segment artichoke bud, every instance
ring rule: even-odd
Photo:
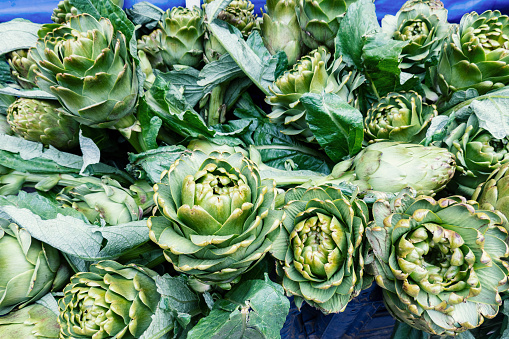
[[[123,338],[123,337],[140,338],[149,327],[156,311],[161,297],[155,282],[157,273],[141,266],[135,265],[129,265],[125,266],[115,262],[107,260],[91,265],[90,272],[81,272],[71,277],[70,283],[63,289],[63,296],[59,301],[59,307],[60,315],[58,320],[61,327],[60,338],[94,337]]]
[[[159,44],[160,53],[165,65],[169,68],[175,65],[184,65],[194,67],[198,67],[202,61],[203,55],[204,30],[203,15],[202,11],[196,7],[191,8],[173,7],[164,13],[160,23],[160,33]]]
[[[131,115],[135,107],[138,96],[138,82],[134,62],[129,55],[125,36],[119,31],[115,30],[109,19],[102,18],[98,21],[89,14],[80,14],[71,17],[66,25],[61,25],[37,40],[36,46],[30,49],[29,57],[37,63],[39,70],[37,74],[36,82],[39,88],[56,96],[68,114],[80,123],[93,127],[104,128],[115,126],[120,128],[132,125]],[[93,44],[94,48],[84,48]]]
[[[442,94],[446,101],[455,91],[462,91],[471,88],[476,89],[479,95],[483,95],[489,91],[503,87],[509,83],[509,73],[506,66],[509,56],[509,36],[505,33],[509,26],[509,17],[498,12],[489,10],[479,15],[475,12],[465,14],[461,20],[458,31],[453,34],[441,53],[438,65],[431,70],[436,90]]]
[[[423,81],[428,67],[435,62],[434,60],[439,56],[443,42],[450,34],[451,25],[447,21],[447,11],[442,4],[435,1],[420,1],[410,0],[405,3],[395,16],[389,15],[385,16],[382,22],[382,31],[389,37],[396,40],[409,42],[403,48],[401,53],[402,61],[399,66],[403,72],[418,76]]]
[[[57,320],[57,315],[50,309],[42,305],[35,303],[24,307],[19,310],[13,311],[6,315],[0,317],[0,337],[5,338],[42,339],[59,338],[59,333],[60,327]]]
[[[28,50],[18,50],[10,52],[7,56],[7,60],[11,68],[11,75],[23,89],[31,89],[35,87],[36,70],[38,70],[37,65],[34,61],[28,58]]]
[[[485,245],[488,241],[478,241],[488,234],[497,238],[496,243],[504,244],[507,236],[504,232],[498,233],[497,229],[504,221],[495,214],[479,210],[477,203],[458,196],[436,200],[430,197],[422,196],[415,197],[407,193],[402,193],[389,202],[390,211],[386,211],[387,201],[376,201],[373,206],[374,221],[370,222],[367,229],[368,241],[379,250],[374,251],[375,261],[369,265],[375,265],[381,277],[376,280],[384,290],[384,301],[392,314],[409,325],[432,334],[441,335],[449,335],[456,334],[481,325],[485,317],[492,318],[498,311],[497,295],[506,288],[505,284],[509,271],[506,265],[502,264],[507,258],[507,252],[498,246]],[[429,218],[416,229],[406,229],[399,227],[402,220],[408,220],[409,225],[420,210],[427,210],[430,216],[436,215],[436,218]],[[464,320],[463,308],[459,313],[455,306],[462,303],[476,311],[475,322]],[[477,276],[481,273],[491,277],[501,285],[494,288],[488,286]],[[486,312],[486,298],[481,301],[474,298],[482,291],[491,294],[489,305],[490,310]],[[390,246],[380,246],[375,243],[384,237],[391,242]],[[415,246],[416,250],[406,254],[407,241]],[[448,318],[447,324],[434,321],[439,316]],[[474,253],[481,253],[482,258],[476,260]],[[429,311],[438,312],[430,315]],[[406,278],[404,272],[410,273]],[[395,291],[405,291],[399,294]]]
[[[364,258],[367,253],[362,241],[356,246],[352,243],[354,235],[363,233],[365,219],[362,215],[363,211],[367,211],[363,202],[354,198],[348,199],[342,194],[340,190],[331,186],[320,186],[309,188],[297,187],[288,191],[285,196],[286,205],[284,209],[292,210],[283,221],[284,225],[280,230],[287,233],[283,237],[288,240],[289,247],[274,249],[274,255],[279,261],[278,266],[283,267],[286,272],[294,272],[283,277],[283,286],[288,293],[304,299],[311,305],[319,308],[325,313],[336,312],[343,310],[347,302],[360,292],[360,288],[370,277],[366,277],[363,273]],[[333,295],[327,300],[322,300],[326,289],[334,289],[326,293]],[[359,220],[361,223],[349,223],[345,220]],[[338,272],[343,272],[343,278],[338,278]],[[304,288],[300,284],[305,284],[307,288],[303,294]],[[310,203],[314,207],[304,208]],[[347,300],[341,301],[340,295]]]
[[[58,290],[69,277],[69,270],[59,252],[52,247],[35,239],[24,229],[4,219],[0,219],[0,269],[1,273],[0,278],[0,316],[4,316],[16,307],[21,307],[40,298],[49,292]]]
[[[406,142],[411,143],[419,143],[425,138],[427,130],[433,118],[437,116],[438,112],[435,106],[424,103],[422,97],[415,92],[411,91],[407,93],[391,93],[383,98],[368,111],[365,121],[365,136],[371,142],[383,140],[389,140]]]
[[[78,143],[79,124],[72,118],[62,113],[62,108],[58,103],[51,101],[34,99],[20,98],[8,107],[7,114],[7,120],[14,132],[25,139],[31,141],[40,142],[47,146],[51,145],[61,150],[68,150],[76,147]]]
[[[306,93],[335,93],[352,106],[358,107],[357,93],[359,89],[365,82],[365,78],[358,72],[349,70],[341,57],[330,64],[331,54],[322,46],[300,59],[292,68],[281,75],[269,89],[271,93],[265,100],[268,104],[272,105],[272,111],[268,116],[272,122],[284,125],[282,133],[296,136],[309,142],[317,142],[306,121],[306,111],[299,98]]]

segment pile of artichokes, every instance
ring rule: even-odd
[[[248,0],[207,0],[199,6],[160,8],[146,1],[125,9],[123,0],[60,1],[44,25],[18,20],[0,24],[0,85],[0,338],[277,338],[288,334],[290,300],[301,313],[313,308],[324,314],[349,312],[360,306],[359,296],[380,300],[398,323],[393,336],[425,337],[506,338],[509,332],[509,136],[509,16],[496,9],[464,14],[459,23],[449,22],[447,8],[440,0],[410,0],[378,22],[374,0],[267,0],[262,9]]]

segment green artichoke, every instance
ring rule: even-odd
[[[10,313],[4,316],[0,317],[0,337],[6,339],[40,339],[59,338],[60,327],[57,320],[57,315],[51,310],[44,306],[37,304],[31,304],[19,310]]]
[[[28,50],[18,50],[10,52],[7,56],[7,60],[11,68],[11,75],[23,89],[31,89],[35,86],[36,70],[38,70],[37,66],[35,62],[28,58]]]
[[[264,100],[272,106],[272,111],[268,116],[272,122],[285,125],[282,133],[289,135],[295,135],[309,142],[317,142],[306,121],[306,110],[299,100],[304,93],[333,93],[338,95],[346,102],[353,106],[358,106],[357,93],[360,86],[365,83],[365,78],[360,72],[348,70],[340,58],[334,61],[332,65],[328,65],[331,54],[321,47],[300,59],[291,70],[287,71],[274,82],[274,87],[269,88],[272,94]]]
[[[451,183],[450,187],[452,191],[457,192],[467,197],[470,197],[479,184],[487,180],[488,177],[493,171],[509,161],[509,138],[498,139],[493,136],[489,131],[479,127],[479,120],[475,114],[471,114],[467,121],[463,122],[456,120],[450,125],[447,137],[442,143],[437,145],[447,148],[456,156],[456,173]]]
[[[67,186],[58,194],[56,199],[61,202],[62,207],[73,208],[84,214],[91,223],[99,224],[104,223],[107,225],[117,225],[134,221],[141,220],[143,216],[143,209],[142,204],[147,202],[148,197],[140,194],[139,193],[150,194],[143,191],[142,187],[138,186],[136,188],[140,189],[137,194],[129,190],[122,187],[117,181],[107,177],[103,177],[100,184],[87,183],[76,186]],[[143,203],[139,198],[138,201],[134,198],[142,196]]]
[[[501,214],[505,221],[509,220],[509,163],[494,170],[487,180],[479,185],[472,196],[472,200],[478,201],[481,209],[493,211]]]
[[[51,18],[52,21],[58,24],[62,24],[68,21],[71,17],[76,15],[80,13],[77,8],[71,5],[70,0],[61,0],[53,11]],[[122,8],[124,4],[124,0],[109,0],[114,4]]]
[[[368,208],[362,200],[345,198],[340,189],[330,186],[308,188],[298,187],[288,190],[285,196],[285,209],[286,217],[282,223],[281,232],[271,252],[280,262],[280,274],[284,275],[282,284],[289,295],[294,295],[294,300],[299,308],[304,300],[311,305],[327,313],[343,311],[350,300],[357,296],[362,290],[371,284],[372,279],[364,277],[364,262],[367,255],[367,248],[364,244],[363,237],[369,216]]]
[[[161,296],[154,280],[157,275],[154,271],[137,265],[122,265],[113,261],[102,261],[96,264],[91,265],[90,272],[80,272],[73,276],[69,284],[64,288],[63,295],[59,302],[60,315],[58,321],[61,327],[60,338],[140,338],[150,325],[152,321],[152,316],[156,311]]]
[[[382,31],[390,37],[396,40],[410,42],[403,49],[401,54],[402,60],[399,67],[403,72],[419,76],[423,81],[425,76],[427,68],[438,58],[444,40],[449,36],[451,28],[447,21],[447,11],[439,0],[430,2],[410,0],[405,3],[396,16],[386,15],[382,21]]]
[[[176,7],[167,10],[163,16],[160,24],[161,28],[158,32],[160,32],[160,40],[161,56],[167,67],[175,65],[184,65],[196,67],[202,62],[203,56],[203,46],[204,34],[203,13],[198,7],[190,8]]]
[[[500,293],[508,289],[507,277],[509,269],[506,259],[509,255],[509,249],[507,243],[507,232],[500,217],[491,211],[480,210],[477,203],[458,196],[441,199],[437,201],[427,196],[413,197],[407,194],[402,194],[391,202],[380,200],[374,203],[373,208],[374,221],[369,224],[365,234],[372,247],[375,259],[370,267],[378,285],[383,288],[385,304],[394,317],[416,328],[436,335],[453,335],[478,326],[482,323],[484,318],[493,318],[498,312],[502,302]]]
[[[392,193],[397,193],[410,186],[419,194],[434,196],[438,192],[445,188],[454,175],[456,166],[454,155],[443,148],[432,146],[425,147],[421,145],[396,142],[377,142],[366,147],[353,159],[338,163],[334,168],[331,175],[315,182],[317,184],[332,183],[336,184],[344,181],[348,181],[358,186],[363,190],[371,190]]]
[[[446,98],[450,97],[454,92],[471,88],[476,89],[480,96],[492,90],[506,86],[509,82],[509,68],[507,64],[509,60],[509,17],[497,11],[487,11],[480,15],[474,12],[466,14],[461,19],[458,32],[453,34],[447,44],[445,44],[437,67],[433,68],[432,76],[435,84],[435,89]]]
[[[0,219],[0,273],[0,317],[17,307],[21,307],[40,298],[51,291],[56,291],[64,285],[69,276],[69,270],[58,251],[52,247],[35,239],[24,229],[4,219]]]
[[[7,120],[14,132],[27,140],[39,142],[45,145],[51,145],[61,150],[68,150],[74,148],[78,145],[79,124],[72,118],[63,114],[60,110],[61,106],[56,102],[34,99],[20,98],[15,102],[9,106],[8,111]]]
[[[388,140],[405,142],[410,143],[419,143],[425,138],[427,130],[433,118],[439,114],[435,105],[429,105],[425,103],[420,95],[415,92],[411,91],[407,93],[390,93],[384,97],[368,111],[365,120],[365,138],[372,141]]]
[[[263,13],[263,20],[261,26],[264,44],[271,54],[275,54],[280,51],[284,51],[288,59],[288,65],[292,66],[299,60],[303,52],[303,45],[300,28],[295,10],[296,0],[267,0],[265,7],[266,13]]]
[[[171,262],[176,270],[191,275],[203,284],[216,285],[222,288],[228,288],[240,279],[240,275],[252,268],[270,249],[279,232],[279,225],[283,212],[273,210],[276,194],[275,184],[272,179],[262,180],[255,164],[240,153],[233,154],[212,152],[208,155],[200,151],[195,151],[190,154],[185,154],[170,167],[169,171],[162,173],[162,182],[154,186],[154,200],[163,216],[153,216],[148,220],[149,234],[151,239],[164,249],[165,258]]]
[[[30,49],[30,57],[37,62],[39,70],[36,82],[39,87],[47,92],[55,95],[66,110],[71,115],[80,123],[94,127],[106,128],[114,126],[118,128],[127,128],[132,126],[134,118],[129,116],[133,111],[136,104],[138,93],[138,81],[135,69],[135,65],[128,52],[125,37],[121,32],[116,32],[108,19],[102,18],[98,21],[88,13],[72,17],[67,25],[61,25],[37,41],[36,47]]]
[[[248,37],[256,26],[256,17],[253,10],[255,6],[248,0],[238,0],[231,3],[222,11],[218,14],[217,18],[226,22],[237,28],[245,39]],[[219,59],[223,54],[228,53],[221,44],[209,30],[205,37],[204,46],[205,58],[208,63]]]
[[[296,9],[300,26],[302,30],[302,38],[305,45],[312,49],[315,49],[322,45],[326,46],[330,51],[335,51],[334,40],[339,29],[339,24],[349,6],[358,0],[299,0]]]

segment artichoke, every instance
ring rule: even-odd
[[[358,0],[299,0],[296,9],[300,26],[302,30],[302,38],[305,45],[312,49],[315,49],[324,44],[330,51],[335,51],[334,40],[339,29],[339,24],[346,11],[349,6]]]
[[[65,283],[69,276],[69,270],[58,251],[52,247],[35,239],[24,229],[4,219],[0,219],[0,273],[0,316],[7,314],[16,307],[21,307],[40,298],[49,292],[58,290]]]
[[[51,18],[52,21],[58,24],[62,24],[68,21],[72,17],[80,13],[77,8],[71,5],[70,0],[61,0],[53,11]],[[124,0],[109,0],[114,4],[122,8],[124,4]]]
[[[276,195],[275,182],[271,179],[261,180],[258,167],[240,153],[233,154],[212,152],[208,155],[200,151],[195,151],[190,154],[185,154],[162,174],[162,182],[154,186],[154,200],[163,216],[153,216],[148,220],[149,234],[150,238],[161,247],[167,260],[172,263],[176,270],[191,275],[199,283],[227,288],[240,279],[240,275],[252,268],[270,249],[279,232],[279,225],[283,212],[273,210]]]
[[[288,190],[285,196],[285,207],[286,217],[283,221],[281,231],[272,251],[273,256],[280,261],[280,273],[284,275],[282,284],[289,295],[294,295],[294,299],[299,308],[304,300],[311,305],[327,313],[343,311],[349,302],[371,283],[372,279],[364,277],[364,262],[367,255],[367,248],[364,244],[363,237],[369,216],[368,208],[361,199],[348,199],[342,194],[340,189],[330,186],[308,188],[298,187]]]
[[[248,0],[240,0],[236,1],[233,1],[222,11],[218,14],[217,18],[226,22],[239,29],[244,39],[248,37],[256,26],[256,17],[253,10],[255,6]],[[211,32],[207,31],[205,38],[204,44],[205,58],[208,63],[219,59],[224,54],[227,52],[218,40],[214,36]],[[212,1],[204,1],[208,3]]]
[[[27,140],[43,143],[45,145],[51,145],[61,150],[68,150],[77,146],[79,142],[78,136],[79,132],[79,124],[72,118],[63,114],[60,110],[61,106],[56,102],[34,99],[20,98],[8,107],[8,111],[7,120],[14,132]]]
[[[264,44],[271,54],[275,54],[280,51],[284,51],[287,56],[289,65],[292,66],[300,59],[303,51],[303,45],[300,28],[295,10],[296,0],[268,0],[265,6],[266,13],[263,13],[263,20],[261,26]]]
[[[396,16],[386,15],[382,21],[382,31],[391,38],[401,41],[408,41],[408,45],[403,48],[401,56],[402,60],[399,66],[403,72],[419,76],[423,81],[428,68],[439,56],[443,42],[450,35],[450,26],[447,21],[447,11],[440,1],[425,2],[421,1],[410,0],[405,3]]]
[[[272,106],[272,111],[268,116],[272,122],[285,125],[282,133],[289,135],[295,135],[309,142],[317,142],[306,121],[306,111],[303,105],[299,100],[304,93],[333,93],[338,95],[346,102],[353,106],[358,106],[357,93],[360,86],[366,81],[361,73],[347,69],[341,58],[337,59],[329,67],[328,64],[331,54],[321,47],[300,59],[291,70],[287,71],[274,82],[274,87],[268,87],[272,94],[264,100]]]
[[[509,220],[509,172],[509,164],[506,164],[493,171],[486,181],[482,183],[477,187],[471,199],[477,201],[481,209],[493,211],[500,214],[506,221]]]
[[[121,128],[132,127],[134,117],[128,117],[133,111],[137,100],[138,92],[138,82],[134,64],[128,52],[125,37],[121,32],[116,32],[108,19],[102,18],[98,21],[89,14],[82,14],[71,17],[67,25],[61,25],[37,41],[36,47],[30,49],[29,56],[37,62],[39,70],[36,82],[41,89],[56,96],[64,108],[80,123],[93,127],[107,128],[114,126]]]
[[[474,191],[480,183],[484,182],[493,171],[509,161],[509,138],[498,139],[493,136],[489,131],[479,127],[479,120],[475,114],[471,114],[467,121],[462,122],[457,119],[450,125],[446,139],[443,140],[441,146],[449,149],[456,156],[456,174],[451,183],[450,189],[467,197],[471,197]]]
[[[423,102],[422,97],[415,92],[411,91],[407,93],[390,93],[384,97],[368,111],[365,120],[365,138],[372,141],[388,140],[405,142],[410,143],[420,143],[425,137],[432,118],[439,115],[435,105],[429,105]]]
[[[23,89],[32,89],[35,85],[35,81],[37,66],[35,62],[28,58],[28,50],[22,50],[11,51],[7,56],[7,60],[11,68],[11,75]]]
[[[432,76],[435,84],[435,89],[448,99],[454,92],[474,88],[481,95],[495,89],[503,87],[509,83],[509,68],[507,64],[509,60],[509,17],[497,11],[487,11],[480,15],[475,12],[465,14],[461,20],[458,32],[452,34],[448,43],[444,45],[437,67],[433,68]]]
[[[433,196],[444,188],[454,176],[456,165],[454,155],[443,148],[432,146],[427,147],[416,144],[409,144],[398,142],[377,142],[368,146],[359,153],[355,158],[338,163],[334,168],[331,175],[315,182],[317,184],[331,183],[336,184],[341,182],[348,181],[358,186],[363,190],[371,190],[392,193],[397,193],[408,187],[416,190],[419,195],[423,194]]]
[[[382,200],[375,202],[373,206],[374,221],[369,224],[365,234],[372,247],[375,259],[370,267],[378,285],[383,288],[385,304],[394,317],[416,328],[436,335],[453,335],[479,326],[485,318],[492,318],[497,314],[502,303],[500,293],[508,289],[507,277],[509,269],[506,259],[509,255],[506,230],[503,226],[503,220],[496,214],[490,211],[480,210],[477,203],[458,196],[441,199],[437,201],[427,195],[415,198],[405,193],[390,202]]]
[[[103,177],[100,184],[91,183],[87,183],[75,186],[67,186],[58,194],[56,199],[60,202],[63,207],[69,208],[73,208],[84,214],[91,223],[99,224],[104,223],[107,225],[117,225],[139,220],[143,218],[143,206],[141,201],[134,198],[147,194],[140,185],[136,187],[138,194],[122,187],[117,181],[107,177]],[[146,196],[142,199],[146,202],[147,198]]]
[[[175,65],[184,65],[196,67],[200,64],[203,58],[203,44],[204,34],[203,15],[201,10],[197,7],[191,8],[175,7],[166,11],[162,18],[160,33],[160,40],[161,56],[167,67]]]
[[[141,266],[131,265],[124,266],[113,261],[102,261],[96,264],[91,265],[90,272],[80,272],[73,276],[69,284],[64,288],[63,295],[59,302],[60,315],[58,321],[61,327],[60,338],[140,338],[150,325],[152,321],[152,316],[156,311],[161,296],[154,280],[157,275],[154,271]]]
[[[40,339],[59,338],[60,327],[57,320],[57,315],[51,310],[46,307],[39,304],[32,304],[21,309],[10,313],[4,316],[0,317],[0,337],[6,339],[14,339],[18,338],[29,339]]]

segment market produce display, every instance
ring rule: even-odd
[[[448,10],[440,0],[408,0],[379,23],[374,0],[268,0],[262,11],[247,0],[206,0],[200,6],[161,8],[144,1],[125,9],[119,0],[62,0],[53,11],[52,23],[36,24],[20,19],[0,24],[0,338],[280,338],[290,307],[311,307],[324,314],[341,314],[369,288],[376,288],[396,323],[392,338],[509,338],[509,100],[509,17],[494,8],[483,13],[465,13],[459,24],[448,21]]]

